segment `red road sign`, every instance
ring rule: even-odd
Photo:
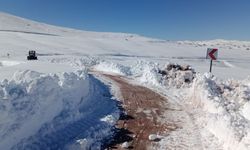
[[[208,57],[212,60],[217,60],[218,54],[218,49],[214,48],[208,48],[207,51],[207,59]]]

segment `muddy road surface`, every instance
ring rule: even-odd
[[[149,149],[149,147],[153,147],[162,139],[149,140],[149,135],[153,134],[162,135],[166,134],[168,132],[177,128],[174,124],[162,123],[161,119],[165,118],[163,117],[167,100],[159,94],[145,87],[134,85],[129,83],[124,79],[120,76],[108,75],[105,74],[104,76],[109,79],[116,83],[120,89],[122,108],[124,112],[117,124],[117,131],[115,136],[112,142],[108,145],[108,149],[122,149],[122,143],[127,142],[129,146],[128,149],[132,149],[141,150]]]

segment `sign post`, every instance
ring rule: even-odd
[[[212,70],[212,66],[213,60],[217,60],[218,56],[218,49],[214,48],[208,48],[207,51],[206,59],[208,59],[209,57],[210,61],[210,70],[209,70],[211,74]]]
[[[213,60],[211,58],[210,63],[210,70],[209,70],[211,74],[212,70],[212,64]]]

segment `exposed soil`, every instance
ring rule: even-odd
[[[157,140],[151,142],[148,138],[150,134],[157,134],[162,135],[167,132],[176,129],[176,125],[165,123],[161,123],[161,118],[164,118],[163,115],[166,108],[163,106],[166,106],[167,100],[159,94],[147,88],[140,86],[130,84],[126,80],[119,76],[109,75],[103,75],[106,77],[116,82],[119,87],[122,98],[121,103],[125,113],[121,116],[119,121],[117,123],[117,131],[113,141],[109,144],[107,149],[122,149],[120,145],[124,142],[129,141],[130,145],[129,149],[144,150],[151,147],[155,144],[157,144]]]

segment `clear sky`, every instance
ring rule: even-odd
[[[0,0],[0,11],[10,13],[15,15],[50,24],[86,30],[99,31],[121,32],[136,33],[142,35],[169,40],[194,40],[219,39],[250,40],[250,0]]]

